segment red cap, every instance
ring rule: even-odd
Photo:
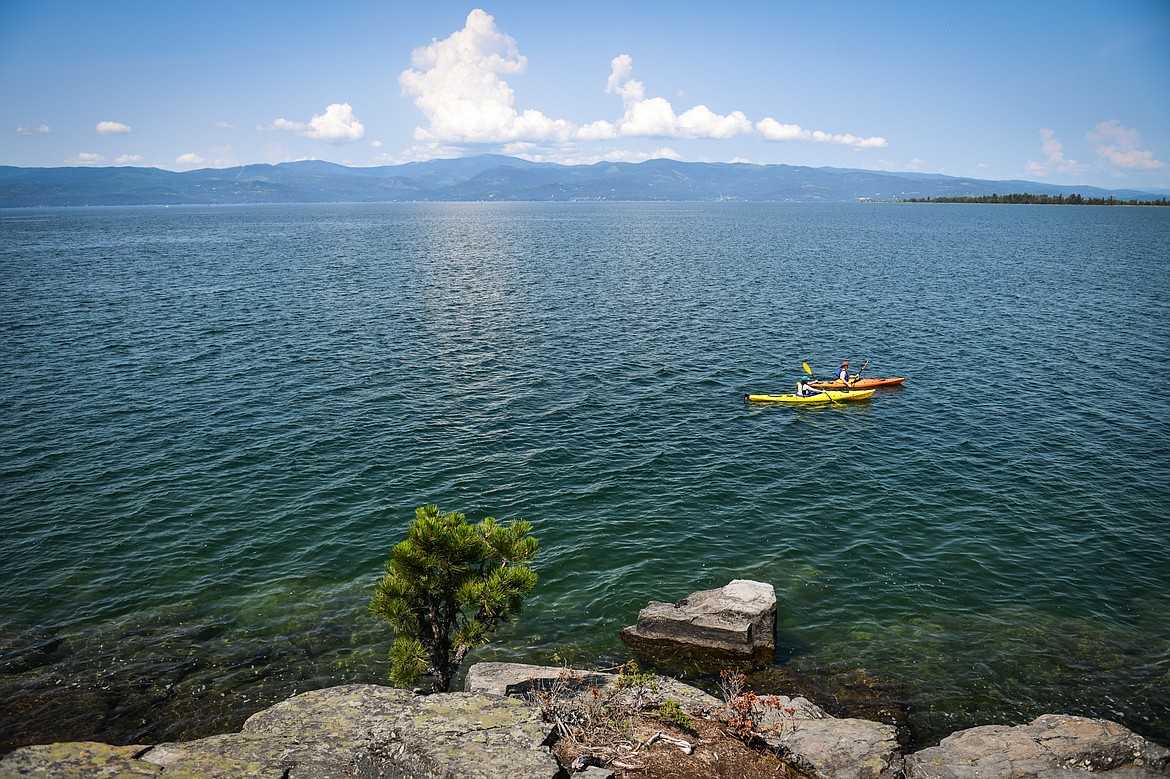
[[[846,366],[850,363],[847,361],[843,361],[842,364],[842,366]]]

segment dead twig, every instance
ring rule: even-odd
[[[623,770],[644,770],[646,766],[644,765],[638,765],[626,763],[615,759],[608,764],[611,766]]]
[[[660,731],[651,736],[644,745],[649,746],[657,741],[662,741],[679,747],[685,754],[690,755],[694,753],[694,746],[685,740],[666,735],[666,734]]]

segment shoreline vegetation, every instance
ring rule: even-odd
[[[1170,198],[1164,197],[1152,200],[1141,200],[1135,199],[1125,200],[1110,196],[1106,198],[1098,197],[1085,197],[1076,193],[1066,196],[1062,194],[1056,195],[1024,193],[998,194],[979,196],[946,196],[904,199],[899,202],[914,203],[1012,204],[1062,205],[1135,206],[1170,206]]]

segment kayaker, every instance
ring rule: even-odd
[[[843,361],[840,368],[837,373],[836,378],[840,381],[848,386],[851,386],[852,382],[858,378],[856,374],[851,376],[849,373],[849,361]]]
[[[806,397],[822,393],[823,391],[812,386],[808,377],[801,377],[797,383],[797,396]]]

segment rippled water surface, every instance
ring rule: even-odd
[[[0,746],[88,737],[137,744],[220,731],[292,692],[343,682],[384,681],[389,634],[364,611],[386,553],[424,502],[479,518],[529,519],[541,544],[538,586],[522,617],[475,658],[600,665],[626,657],[616,633],[646,604],[747,577],[773,583],[779,596],[778,664],[808,680],[860,673],[897,690],[924,741],[968,724],[1023,721],[1047,710],[1103,716],[1170,743],[1170,358],[1170,209],[1016,206],[558,203],[23,210],[0,213],[0,662]],[[846,357],[870,375],[907,375],[907,384],[851,406],[792,408],[744,403],[744,392],[788,391],[806,362],[824,376]]]

